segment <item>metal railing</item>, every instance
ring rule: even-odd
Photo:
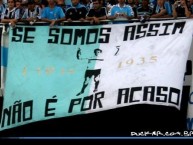
[[[129,20],[121,19],[117,19],[113,20],[101,20],[99,24],[90,24],[90,21],[84,20],[86,21],[74,21],[70,22],[66,21],[62,21],[59,25],[60,26],[65,26],[65,25],[69,26],[76,25],[76,26],[81,25],[93,25],[108,24],[114,24],[114,22],[117,23],[121,24],[119,23],[123,22],[125,25],[128,21],[128,23],[138,22],[142,22],[138,19],[133,19]],[[193,19],[193,18],[179,17],[175,19],[172,17],[168,18],[151,18],[145,21],[145,22],[154,21],[172,20],[187,19]],[[30,26],[42,26],[49,25],[49,23],[47,22],[38,21],[40,22],[36,22],[32,25]],[[31,25],[23,22],[19,22],[15,25]],[[4,25],[6,23],[0,23],[0,25]]]

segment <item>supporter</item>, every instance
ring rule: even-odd
[[[15,6],[15,1],[13,0],[8,0],[8,9],[7,7],[3,13],[2,13],[1,17],[1,21],[2,23],[6,23],[13,27],[15,27],[16,23],[18,22],[19,16],[19,11],[15,9],[17,8],[13,7]]]
[[[137,10],[137,14],[138,20],[139,18],[141,22],[144,22],[149,19],[153,12],[153,8],[149,5],[149,0],[142,0],[142,3],[140,7],[139,6]]]
[[[189,9],[190,9],[187,5],[187,1],[185,0],[176,0],[174,4],[172,5],[173,15],[174,18],[181,17],[188,17],[186,18],[190,17],[191,13]]]
[[[35,22],[40,20],[41,18],[41,8],[39,6],[35,5],[35,2],[34,1],[30,1],[29,3],[28,1],[28,8],[26,9],[21,21],[30,23],[31,25],[35,23]]]
[[[102,3],[101,2],[103,1],[99,0],[93,0],[93,8],[89,10],[89,11],[86,17],[86,20],[88,20],[92,23],[90,24],[96,23],[94,24],[99,24],[100,22],[100,20],[105,20],[107,18],[107,14],[106,9],[105,7],[102,7]]]
[[[68,22],[71,22],[75,20],[84,21],[86,17],[87,11],[86,7],[84,5],[80,4],[79,0],[71,0],[72,4],[67,10],[66,13],[66,18]]]
[[[134,13],[134,16],[136,19],[137,15],[137,7],[134,2],[134,0],[127,0],[127,5],[129,5],[132,9]]]
[[[16,9],[17,11],[18,9],[19,15],[19,21],[21,19],[25,11],[25,9],[22,5],[22,1],[20,0],[16,0],[16,5],[15,3]]]
[[[47,22],[49,22],[51,27],[52,26],[53,26],[58,23],[65,20],[65,15],[63,11],[60,7],[56,6],[56,2],[53,0],[48,0],[48,4],[49,6],[44,8],[43,13],[42,11],[42,15],[41,18],[42,16],[42,21]]]
[[[126,5],[124,0],[118,0],[118,4],[113,6],[111,10],[110,11],[110,16],[108,16],[108,19],[112,20],[116,19],[121,20],[128,20],[133,18],[134,16],[134,15],[133,11],[131,7]]]
[[[1,19],[1,15],[4,11],[6,7],[4,3],[3,4],[3,0],[0,0],[0,17]]]
[[[154,7],[153,14],[151,17],[156,18],[171,17],[172,15],[171,5],[170,5],[169,1],[162,0],[158,0],[157,3],[158,4]]]

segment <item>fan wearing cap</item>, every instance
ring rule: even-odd
[[[41,18],[41,8],[39,6],[35,5],[35,2],[33,1],[29,1],[28,3],[28,7],[25,11],[24,13],[21,21],[25,22],[29,22],[31,25],[35,23],[33,22],[39,21]]]
[[[61,7],[56,6],[56,2],[53,0],[48,0],[48,7],[45,7],[41,16],[42,17],[42,21],[47,22],[51,23],[50,24],[50,26],[53,26],[58,23],[65,20],[65,15]]]

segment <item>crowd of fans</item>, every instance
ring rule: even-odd
[[[64,0],[7,0],[7,3],[5,2],[6,0],[0,0],[0,11],[1,23],[6,23],[13,27],[15,26],[17,22],[21,22],[28,23],[32,25],[38,21],[46,22],[50,23],[50,26],[57,25],[62,21],[72,22],[75,21],[90,21],[91,24],[98,24],[102,20],[125,20],[138,19],[142,21],[146,20],[150,18],[170,18],[175,17],[173,18],[182,17],[193,18],[193,0],[71,0],[71,5],[66,5]]]

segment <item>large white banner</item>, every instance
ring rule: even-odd
[[[74,27],[66,26],[49,28],[51,27],[19,26],[10,31],[9,44],[9,52],[7,72],[5,94],[1,123],[1,130],[36,121],[59,117],[64,117],[79,114],[84,114],[133,105],[144,104],[163,105],[180,109],[183,83],[187,60],[192,40],[193,26],[193,20],[187,20],[177,20],[157,21],[146,23],[136,23],[109,25],[88,26]]]

